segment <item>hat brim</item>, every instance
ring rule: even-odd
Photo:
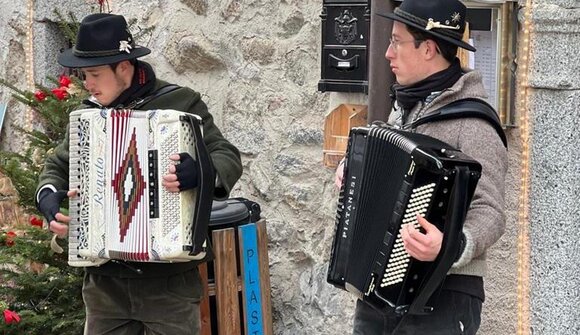
[[[133,59],[144,56],[150,53],[152,51],[146,47],[138,46],[133,49],[130,53],[120,53],[116,55],[101,57],[78,57],[73,54],[72,48],[64,51],[58,56],[58,63],[64,67],[73,68],[83,68],[113,64],[125,60]]]
[[[393,13],[377,13],[376,15],[397,21],[413,27],[439,38],[452,44],[462,48],[474,52],[477,50],[473,46],[463,41],[454,39],[445,35],[439,33],[435,31],[430,30],[426,30],[425,27],[401,17]]]

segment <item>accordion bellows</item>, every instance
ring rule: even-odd
[[[350,133],[344,170],[344,181],[338,200],[335,232],[327,280],[332,284],[353,294],[378,309],[403,314],[420,314],[429,310],[427,303],[432,293],[440,284],[457,256],[459,239],[466,213],[481,172],[481,165],[466,155],[446,144],[429,136],[374,126],[353,128]],[[418,262],[405,251],[399,231],[402,225],[412,223],[418,230],[417,215],[423,216],[443,232],[442,250],[434,262]]]
[[[204,144],[200,128],[201,119],[197,116],[173,110],[155,110],[147,111],[100,109],[85,109],[72,112],[70,116],[69,182],[71,189],[78,189],[79,194],[70,200],[69,249],[69,264],[73,266],[97,266],[111,259],[146,262],[177,262],[201,259],[205,256],[205,248],[194,245],[196,241],[205,241],[205,231],[211,208],[211,199],[202,203],[199,188],[175,193],[169,192],[160,184],[172,161],[168,158],[171,154],[187,152],[200,164],[208,164],[198,148]],[[197,216],[201,213],[206,213],[207,218]],[[202,173],[207,167],[199,167]]]

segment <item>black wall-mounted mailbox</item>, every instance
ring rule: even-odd
[[[321,79],[318,84],[318,90],[323,92],[327,91],[344,92],[357,92],[368,93],[368,58],[370,23],[370,0],[364,1],[323,0],[323,9],[321,14],[322,26]]]

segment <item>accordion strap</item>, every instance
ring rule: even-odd
[[[167,85],[162,87],[157,90],[150,95],[138,100],[134,102],[129,106],[126,108],[134,109],[138,109],[155,99],[163,95],[171,92],[179,88],[180,88],[180,86],[173,84],[169,84]]]
[[[206,246],[206,242],[209,222],[210,218],[214,192],[215,182],[215,174],[212,162],[208,151],[203,139],[200,127],[200,121],[194,118],[193,115],[187,115],[187,119],[193,130],[195,138],[195,143],[198,168],[198,192],[196,201],[192,227],[192,249],[189,255],[196,255],[203,251]]]
[[[508,147],[506,135],[505,134],[499,118],[494,109],[489,104],[482,100],[473,98],[468,98],[453,102],[423,117],[418,119],[411,123],[410,128],[413,129],[420,125],[431,122],[454,119],[471,117],[483,119],[492,125],[500,137],[505,147]]]

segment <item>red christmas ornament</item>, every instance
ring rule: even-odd
[[[37,101],[44,101],[46,99],[47,95],[46,96],[45,92],[39,90],[34,93],[34,96]]]
[[[60,87],[66,87],[68,88],[71,82],[71,79],[67,76],[65,75],[61,75],[59,78],[59,83]]]
[[[6,324],[12,324],[19,323],[21,319],[19,315],[15,312],[7,309],[3,311],[4,317],[4,319]]]
[[[58,100],[63,100],[67,98],[68,94],[67,90],[66,92],[66,87],[60,87],[58,88],[52,89],[51,92],[55,95]]]
[[[6,233],[7,237],[6,238],[6,245],[10,247],[14,245],[14,240],[12,239],[17,236],[15,232],[10,231]]]
[[[29,221],[32,226],[36,226],[42,228],[43,226],[43,220],[35,216],[31,216]]]

